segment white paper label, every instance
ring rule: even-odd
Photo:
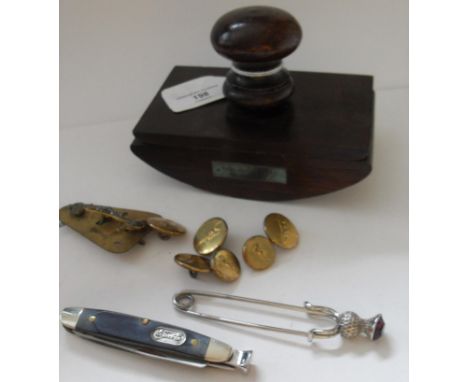
[[[163,99],[171,110],[176,113],[196,108],[224,98],[223,85],[226,77],[216,76],[204,76],[177,85],[163,90],[161,94]]]

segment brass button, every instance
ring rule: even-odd
[[[244,244],[242,252],[244,260],[249,266],[255,270],[263,270],[269,268],[275,261],[276,256],[274,248],[271,243],[266,237],[262,236],[253,236],[247,240]]]
[[[212,270],[218,278],[224,281],[228,282],[232,282],[237,280],[240,276],[241,271],[240,264],[237,258],[231,251],[224,249],[220,249],[211,256],[210,261],[210,265]]]
[[[299,239],[299,235],[297,230],[293,223],[289,219],[282,215],[277,213],[271,213],[265,217],[264,222],[264,230],[269,239],[275,244],[282,248],[291,249],[297,246]]]
[[[194,238],[193,244],[195,249],[198,253],[203,255],[207,255],[211,253],[220,248],[223,244],[227,236],[228,232],[228,227],[225,221],[222,218],[216,217],[210,219],[203,223],[197,231]]]
[[[187,254],[177,254],[174,259],[176,263],[180,266],[193,272],[201,273],[205,273],[210,272],[210,265],[209,260],[205,258],[197,255]]]
[[[164,236],[178,236],[182,235],[186,233],[186,228],[181,225],[171,220],[166,218],[153,216],[147,219],[147,224],[153,229]]]

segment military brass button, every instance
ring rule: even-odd
[[[244,260],[249,266],[255,270],[263,270],[269,268],[275,261],[276,256],[274,248],[271,243],[266,237],[262,236],[253,236],[247,240],[244,244],[242,252]]]
[[[264,220],[264,230],[269,239],[275,244],[281,247],[286,249],[290,249],[296,247],[298,243],[299,239],[299,235],[297,230],[293,223],[289,219],[282,215],[277,213],[273,213],[266,216]]]
[[[198,253],[203,255],[207,255],[213,252],[222,246],[227,236],[228,232],[228,227],[225,221],[219,217],[215,217],[210,219],[203,223],[197,231],[195,235],[193,244],[195,249]]]
[[[164,236],[178,236],[182,235],[186,233],[186,228],[181,225],[171,220],[161,217],[149,217],[147,220],[147,224],[153,229]]]
[[[205,258],[197,255],[187,254],[177,254],[174,259],[177,264],[182,267],[192,272],[203,273],[210,272],[210,265],[209,261]]]
[[[220,249],[211,256],[210,262],[211,270],[215,273],[217,277],[224,281],[228,282],[232,282],[237,280],[240,276],[241,270],[239,262],[237,258],[231,251],[224,249]]]

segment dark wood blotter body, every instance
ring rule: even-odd
[[[135,139],[130,147],[133,153],[151,166],[172,177],[202,189],[236,197],[261,200],[287,200],[319,195],[344,188],[365,178],[371,170],[374,95],[371,76],[303,72],[291,71],[295,84],[295,91],[286,103],[277,109],[262,111],[244,110],[225,100],[181,113],[173,113],[164,102],[159,91],[134,129]],[[162,89],[205,75],[226,75],[228,68],[188,67],[179,66],[174,68],[161,88]],[[245,164],[260,176],[256,179],[227,178],[213,175],[213,162]],[[281,171],[281,176],[272,181],[262,175],[262,171],[271,168]]]

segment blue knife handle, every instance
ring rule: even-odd
[[[73,331],[101,339],[108,340],[121,345],[131,346],[149,351],[152,349],[176,354],[186,356],[187,358],[204,359],[211,338],[201,334],[182,328],[160,322],[115,312],[93,309],[84,308]]]

